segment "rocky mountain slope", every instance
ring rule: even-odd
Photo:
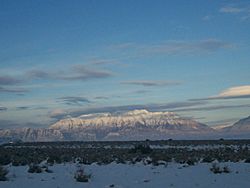
[[[64,140],[64,138],[63,134],[59,131],[58,130],[46,129],[38,128],[40,129],[25,128],[22,128],[18,129],[6,129],[0,130],[0,138],[4,141],[14,141],[18,140],[27,141],[57,141]]]
[[[244,118],[242,119],[233,124],[232,126],[224,128],[224,131],[238,133],[246,132],[250,132],[250,116],[246,118]]]
[[[170,130],[201,131],[209,130],[211,129],[207,126],[190,119],[182,118],[176,114],[172,112],[149,112],[145,110],[135,110],[131,111],[121,114],[113,115],[109,113],[104,113],[83,115],[76,118],[70,118],[62,120],[56,123],[49,128],[52,129],[67,130],[90,127],[102,128],[101,127],[107,128],[109,127],[124,128],[153,127],[157,128],[159,127]]]
[[[118,114],[102,113],[82,115],[76,118],[70,118],[61,120],[52,125],[47,129],[34,129],[28,128],[9,130],[0,130],[0,137],[20,139],[26,141],[46,141],[69,140],[132,140],[155,139],[182,138],[190,136],[205,134],[213,132],[213,129],[205,125],[191,119],[183,118],[171,112],[149,112],[145,110],[136,110]]]
[[[75,133],[84,133],[82,138],[87,136],[97,140],[123,140],[152,139],[165,139],[171,136],[176,136],[207,133],[213,131],[210,127],[190,119],[182,118],[174,113],[170,112],[149,112],[145,110],[135,110],[120,114],[116,114],[104,113],[83,115],[76,118],[70,118],[62,120],[56,123],[50,127],[50,129],[59,130],[64,133],[69,133],[67,132]],[[73,134],[79,138],[80,135]]]
[[[141,140],[150,139],[155,140],[172,138],[173,139],[190,139],[235,138],[241,137],[242,134],[245,139],[250,135],[250,117],[241,120],[237,122],[232,126],[220,129],[221,130],[215,130],[206,125],[191,119],[181,117],[172,112],[150,112],[146,110],[135,110],[124,113],[101,113],[81,115],[81,116],[74,118],[69,118],[61,120],[52,125],[46,129],[39,128],[39,129],[26,128],[7,130],[6,129],[0,130],[0,138],[6,140],[19,139],[25,141],[68,141],[77,140],[81,141],[92,140]]]

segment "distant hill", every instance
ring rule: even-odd
[[[250,115],[249,117],[241,119],[235,123],[231,126],[229,127],[225,127],[224,130],[230,132],[250,132]]]
[[[212,133],[214,130],[208,126],[191,119],[183,118],[172,112],[149,112],[146,110],[136,110],[118,114],[102,113],[82,115],[76,118],[70,118],[61,120],[52,125],[47,129],[35,129],[27,128],[8,130],[1,130],[0,135],[3,139],[5,137],[19,139],[25,141],[52,141],[75,140],[139,140],[152,139],[185,138],[200,136],[204,134]]]
[[[170,137],[179,137],[209,133],[213,132],[213,129],[203,124],[198,122],[191,119],[183,118],[172,112],[149,112],[146,110],[135,110],[120,114],[116,114],[104,113],[83,115],[76,118],[70,118],[62,120],[52,125],[50,129],[56,130],[60,130],[64,135],[64,133],[68,134],[74,138],[79,139],[83,138],[87,136],[95,140],[131,140],[154,139],[166,139]]]
[[[150,112],[146,110],[135,110],[123,113],[103,113],[87,114],[74,118],[63,119],[50,126],[49,128],[40,129],[25,128],[8,130],[0,130],[0,135],[1,139],[8,138],[7,140],[15,139],[19,139],[23,141],[92,141],[99,140],[97,141],[108,140],[142,140],[149,139],[153,140],[170,139],[207,139],[230,138],[250,138],[250,117],[242,119],[237,122],[232,126],[219,129],[213,129],[206,125],[189,118],[184,118],[172,112]]]

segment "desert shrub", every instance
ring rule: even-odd
[[[173,161],[172,160],[172,159],[169,155],[168,153],[165,153],[157,151],[155,153],[154,151],[151,155],[150,153],[150,158],[152,159],[152,163],[155,165],[160,165],[162,164],[159,164],[159,161],[162,162],[164,161],[164,163],[169,162]]]
[[[7,171],[4,167],[0,166],[0,181],[7,181],[8,180],[6,176],[8,173],[8,169]]]
[[[214,163],[213,163],[212,167],[210,168],[210,172],[211,171],[216,174],[221,173],[230,173],[230,170],[228,166],[224,166],[222,169],[218,164]]]
[[[148,165],[152,163],[152,159],[150,158],[144,158],[143,160],[143,164],[146,165]],[[156,167],[158,163],[155,163],[157,164],[154,164]]]
[[[91,179],[91,174],[86,174],[85,175],[84,170],[81,166],[76,172],[74,178],[77,180],[75,181],[82,182],[89,182],[90,177]]]
[[[83,174],[84,175],[76,175],[75,177],[76,181],[81,182],[88,182],[91,177],[91,175],[87,175]]]
[[[5,155],[1,154],[0,157],[0,165],[6,165],[11,163],[11,159],[9,155]]]
[[[24,157],[19,156],[15,156],[12,160],[12,166],[21,166],[19,165],[24,166],[28,164],[27,162],[27,158],[26,160]]]
[[[73,161],[73,158],[71,156],[67,155],[62,155],[61,157],[61,161],[65,163],[65,162],[69,162]]]
[[[211,169],[210,167],[210,171],[211,171],[215,174],[222,173],[222,172],[219,165],[215,163],[213,163]]]
[[[25,160],[22,160],[20,163],[21,166],[25,166],[29,163]]]
[[[214,161],[214,159],[212,157],[208,156],[202,159],[203,164],[204,163],[210,163]]]
[[[196,165],[195,164],[196,160],[194,159],[189,159],[185,162],[190,166]]]
[[[16,160],[15,160],[13,161],[12,162],[12,166],[19,166],[20,165],[20,161]]]
[[[226,173],[230,173],[230,168],[229,170],[228,166],[224,166],[223,168],[223,172]]]
[[[166,166],[168,165],[168,162],[167,161],[159,160],[152,160],[151,164],[152,162],[152,165],[157,166],[161,165]]]
[[[47,160],[48,163],[53,164],[55,163],[60,164],[62,163],[62,160],[60,156],[58,155],[51,155],[53,156],[49,156],[49,158]]]
[[[53,171],[49,169],[48,170],[48,166],[47,169],[46,167],[44,171],[48,173],[53,173]]]
[[[48,168],[48,165],[44,164],[46,165],[44,165],[41,167],[42,171],[49,173],[53,173],[53,171]]]
[[[117,158],[115,159],[117,160],[115,160],[118,165],[119,163],[122,164],[126,164],[126,162],[123,158],[119,157]]]
[[[245,160],[245,163],[250,163],[250,158],[249,158]]]
[[[138,153],[138,152],[142,154],[149,154],[153,151],[150,147],[149,145],[144,145],[140,144],[138,145],[137,145],[129,151],[131,152],[129,153]]]
[[[36,164],[30,164],[29,167],[28,172],[31,173],[41,173],[42,172],[42,168],[40,166]]]
[[[143,159],[141,157],[137,156],[138,157],[133,158],[131,162],[133,164],[135,164],[142,161]]]
[[[89,158],[85,157],[81,157],[83,158],[80,158],[78,162],[81,164],[85,164],[88,165],[92,164],[93,160],[92,162]]]

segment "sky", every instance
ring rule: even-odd
[[[220,0],[216,1],[194,0],[126,0],[107,0],[103,1],[93,0],[34,0],[0,0],[0,128],[33,127],[46,127],[61,119],[69,117],[76,117],[82,114],[101,112],[119,112],[137,109],[146,109],[150,111],[173,111],[185,117],[189,117],[212,126],[219,125],[228,125],[250,115],[250,0]]]

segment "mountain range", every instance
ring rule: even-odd
[[[240,120],[231,126],[219,129],[214,129],[204,124],[198,122],[190,118],[183,118],[172,112],[150,112],[146,110],[135,110],[123,113],[103,113],[87,114],[74,118],[63,119],[50,126],[49,128],[41,128],[37,129],[33,128],[5,129],[0,130],[0,139],[5,141],[8,140],[37,141],[84,141],[107,140],[141,140],[150,139],[154,140],[165,139],[199,139],[228,138],[249,138],[250,134],[250,116]]]

